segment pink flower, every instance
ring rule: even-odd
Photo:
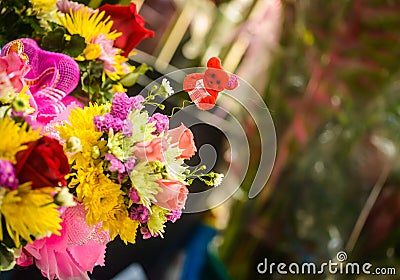
[[[106,39],[105,35],[104,34],[100,34],[100,35],[93,39],[92,43],[95,44],[99,44],[101,47],[101,51],[99,59],[103,61],[104,63],[104,70],[110,72],[114,72],[116,71],[115,64],[116,64],[115,57],[118,53],[120,49],[113,47],[114,41],[112,40]]]
[[[65,0],[59,0],[61,1],[57,1],[56,5],[60,12],[65,13],[69,13],[72,8],[73,13],[79,10],[84,10],[85,6],[82,4],[76,2]],[[87,7],[86,8],[92,15],[95,11],[94,10]]]
[[[134,156],[140,160],[145,160],[149,162],[153,161],[157,161],[164,162],[164,158],[163,151],[164,153],[164,148],[166,148],[166,144],[164,139],[160,137],[158,137],[149,141],[139,142],[135,147]]]
[[[107,153],[105,157],[105,161],[106,160],[110,162],[109,170],[112,172],[114,172],[116,171],[121,174],[125,172],[125,168],[124,164],[113,155],[109,153]]]
[[[0,159],[0,186],[13,190],[17,189],[18,185],[18,178],[17,178],[15,173],[15,169],[12,163],[11,162],[6,160]]]
[[[149,212],[148,208],[147,208],[143,205],[139,205],[137,208],[133,206],[130,212],[130,218],[133,220],[137,220],[141,223],[147,223],[149,220],[150,219]]]
[[[129,194],[128,195],[132,202],[136,204],[140,202],[140,198],[137,191],[132,187],[129,191]]]
[[[167,132],[167,137],[171,138],[171,144],[176,143],[178,143],[178,147],[183,150],[181,154],[180,158],[187,159],[191,158],[195,153],[197,150],[194,142],[194,138],[192,133],[190,129],[188,129],[185,125],[181,124],[178,128],[172,129]]]
[[[156,237],[159,235],[157,234],[156,233],[152,235],[150,231],[146,228],[145,227],[141,227],[140,230],[141,233],[143,237],[143,239],[148,239],[152,237]]]
[[[100,226],[95,226],[89,227],[85,221],[86,212],[83,205],[78,205],[66,209],[62,216],[63,220],[61,234],[60,236],[54,235],[44,238],[35,240],[32,244],[28,244],[23,250],[21,255],[16,261],[18,265],[27,266],[34,263],[39,268],[43,275],[49,279],[89,279],[87,272],[92,272],[95,265],[104,265],[104,260],[106,244],[109,240],[108,232],[99,232]]]
[[[25,64],[24,60],[22,60],[18,54],[12,51],[2,57],[0,57],[0,72],[6,72],[13,86],[17,92],[21,91],[24,85],[23,77],[30,71],[30,66],[26,64]]]
[[[179,219],[180,219],[182,212],[181,210],[171,210],[171,212],[170,213],[166,215],[168,221],[170,221],[174,223]]]
[[[156,194],[154,198],[158,201],[154,203],[163,208],[174,210],[180,210],[184,208],[188,193],[187,187],[182,183],[176,180],[160,179],[158,183],[162,190],[162,191]]]

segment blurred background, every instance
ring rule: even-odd
[[[155,38],[143,41],[139,49],[153,58],[152,67],[162,73],[171,65],[178,68],[204,65],[208,58],[215,55],[220,57],[226,70],[233,72],[253,85],[268,106],[275,124],[278,150],[272,175],[263,191],[253,199],[248,199],[247,194],[256,170],[264,167],[259,165],[260,144],[257,131],[249,120],[244,119],[251,150],[251,160],[246,179],[241,185],[239,192],[220,208],[212,210],[210,216],[219,224],[218,233],[209,244],[207,261],[202,271],[211,279],[210,273],[222,267],[231,279],[295,279],[295,276],[273,275],[260,275],[255,268],[266,258],[272,262],[322,262],[334,259],[339,251],[347,252],[349,262],[371,262],[375,266],[399,268],[400,174],[398,156],[400,124],[400,31],[400,0],[301,0],[163,1],[144,1],[140,11],[156,34]],[[340,278],[340,275],[325,275],[326,279]],[[358,276],[341,275],[347,280]]]
[[[277,140],[277,153],[272,173],[263,191],[251,200],[247,197],[255,172],[265,167],[259,165],[261,144],[254,122],[244,113],[241,121],[250,142],[250,166],[245,179],[237,193],[221,206],[203,213],[184,215],[180,221],[167,226],[165,239],[147,240],[127,247],[115,240],[108,249],[105,268],[96,268],[92,279],[225,279],[313,279],[311,275],[258,274],[256,266],[266,258],[271,262],[321,263],[336,259],[337,252],[346,251],[349,261],[361,263],[370,262],[375,267],[395,267],[400,274],[400,167],[398,157],[400,129],[400,0],[233,0],[229,1],[191,0],[148,0],[136,2],[148,28],[155,31],[155,37],[143,41],[138,47],[137,54],[131,58],[134,63],[145,63],[153,67],[129,93],[137,94],[141,86],[177,68],[204,66],[210,56],[219,56],[223,62],[223,67],[251,84],[267,104],[275,125]],[[228,163],[224,161],[225,137],[212,127],[194,126],[197,147],[210,142],[216,149],[220,160],[214,169],[221,172]],[[317,275],[314,279],[379,279],[374,275],[327,275]],[[130,1],[85,1],[95,5]],[[380,279],[396,279],[383,275]]]
[[[212,210],[210,216],[219,224],[218,233],[209,243],[207,260],[203,269],[203,279],[211,279],[211,272],[222,268],[227,274],[219,273],[218,280],[227,277],[234,279],[296,279],[296,276],[273,275],[260,275],[255,268],[266,258],[272,262],[324,262],[335,258],[339,251],[347,252],[349,262],[369,262],[376,266],[399,268],[400,240],[400,179],[398,154],[400,125],[400,31],[400,0],[307,0],[157,1],[144,1],[140,11],[156,34],[156,38],[145,40],[138,48],[154,58],[153,67],[163,73],[169,64],[179,68],[204,65],[209,57],[215,55],[220,57],[226,70],[233,72],[253,85],[268,106],[275,124],[278,150],[272,175],[263,191],[253,199],[246,198],[255,172],[259,167],[259,136],[251,121],[244,119],[251,150],[251,160],[246,179],[241,185],[239,192],[220,208]],[[358,276],[342,275],[325,275],[325,279],[367,279],[367,275]],[[312,278],[304,275],[297,279]],[[380,279],[391,279],[384,275]]]

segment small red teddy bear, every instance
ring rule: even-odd
[[[217,97],[219,93],[225,89],[231,90],[235,89],[238,85],[238,80],[236,75],[229,76],[226,72],[221,66],[221,62],[219,58],[213,57],[208,60],[207,65],[207,69],[204,74],[198,73],[190,74],[185,77],[183,84],[183,88],[189,95],[191,99],[196,105],[199,109],[204,110],[208,110],[213,108],[216,102]]]

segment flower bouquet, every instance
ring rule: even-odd
[[[16,264],[20,266],[35,265],[48,279],[86,279],[96,265],[104,265],[105,245],[117,236],[126,243],[135,243],[137,232],[145,239],[163,235],[166,222],[179,219],[188,195],[188,187],[196,177],[211,186],[221,183],[222,174],[211,173],[201,174],[203,168],[190,170],[184,161],[192,157],[196,151],[193,134],[184,124],[170,129],[169,116],[159,113],[151,115],[145,110],[145,104],[153,104],[156,96],[168,97],[174,92],[166,79],[146,96],[128,96],[125,89],[149,68],[143,65],[136,68],[130,65],[127,57],[142,38],[152,36],[152,32],[144,28],[144,21],[136,12],[136,6],[106,5],[94,10],[81,4],[69,1],[29,1],[18,2],[2,1],[2,17],[18,16],[23,25],[31,26],[31,32],[24,38],[17,38],[7,42],[1,50],[0,65],[0,176],[0,269],[11,270]]]

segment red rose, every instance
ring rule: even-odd
[[[114,41],[114,46],[123,50],[123,54],[126,58],[134,47],[135,48],[143,39],[154,36],[154,31],[149,30],[144,27],[145,23],[144,19],[136,13],[136,5],[132,3],[128,6],[114,5],[107,4],[97,8],[101,11],[105,11],[105,15],[110,17],[113,22],[112,28],[123,34]]]
[[[68,160],[64,152],[62,147],[57,140],[44,136],[36,141],[30,142],[27,149],[19,152],[16,155],[17,164],[16,165],[16,173],[19,183],[32,182],[32,188],[38,188],[52,186],[56,186],[60,183],[65,186],[66,184],[65,176],[69,173],[69,167]]]

